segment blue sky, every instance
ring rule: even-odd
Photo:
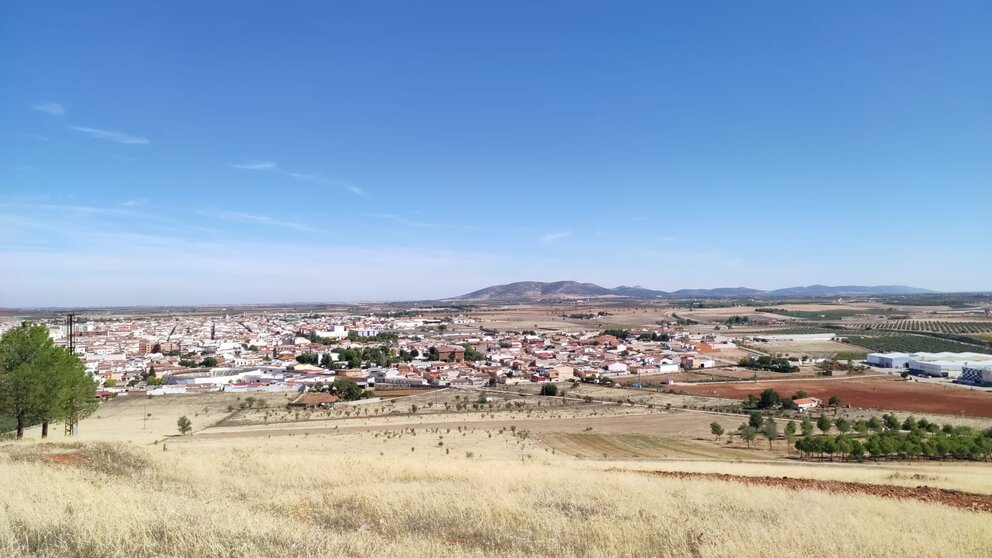
[[[420,299],[452,296],[502,281],[571,279],[666,289],[727,286],[773,288],[805,284],[905,284],[943,290],[992,290],[992,220],[992,4],[985,2],[525,2],[187,2],[53,3],[4,2],[0,16],[0,306],[211,303]]]

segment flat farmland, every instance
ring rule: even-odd
[[[805,355],[817,358],[829,358],[838,353],[861,351],[860,347],[835,341],[804,341],[779,341],[767,343],[752,343],[751,346],[770,354],[783,354],[787,356],[798,356]]]
[[[657,322],[674,320],[670,315],[671,309],[667,307],[640,307],[634,308],[606,306],[520,306],[514,307],[474,311],[470,314],[478,322],[462,327],[457,325],[453,330],[477,331],[479,326],[502,331],[520,331],[524,330],[577,332],[578,331],[595,331],[610,328],[657,327]],[[602,310],[609,315],[597,316],[591,319],[569,318],[568,315],[579,314],[596,314]]]
[[[709,422],[718,422],[728,431],[736,428],[743,419],[738,415],[701,414],[692,412],[655,410],[647,412],[641,408],[619,407],[593,404],[590,410],[598,409],[596,414],[558,415],[547,412],[530,416],[497,416],[493,418],[483,418],[473,413],[455,413],[426,416],[382,417],[371,419],[351,419],[317,422],[304,422],[262,425],[243,425],[210,427],[198,435],[198,439],[265,438],[280,436],[309,436],[327,434],[350,434],[364,432],[376,432],[462,428],[475,431],[494,431],[516,429],[539,433],[545,432],[615,434],[639,434],[690,439],[711,439]]]
[[[992,393],[930,383],[909,382],[889,377],[872,377],[829,380],[807,380],[739,383],[679,386],[679,390],[692,394],[737,399],[744,399],[749,393],[758,394],[769,387],[786,396],[802,390],[825,401],[832,395],[837,395],[845,405],[867,409],[888,410],[992,418]]]

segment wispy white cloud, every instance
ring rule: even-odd
[[[150,143],[148,139],[139,136],[135,136],[118,131],[98,129],[94,128],[78,126],[69,126],[69,129],[87,134],[96,139],[106,140],[124,144],[146,144]]]
[[[0,208],[0,231],[17,231],[0,244],[0,260],[6,263],[0,306],[77,306],[144,304],[170,304],[303,301],[405,300],[450,297],[488,283],[492,267],[507,268],[509,260],[504,256],[416,245],[354,246],[335,243],[333,238],[306,234],[278,241],[268,234],[247,235],[241,230],[220,230],[208,235],[175,234],[152,231],[146,219],[137,219],[124,228],[118,219],[108,219],[99,214],[62,209],[58,212],[37,207],[29,214],[20,206],[7,212]],[[408,274],[357,273],[340,275],[341,261],[358,270],[423,267],[433,270],[429,280],[412,281]],[[305,263],[298,265],[265,265],[258,254],[279,254],[282,261]],[[245,213],[228,216],[252,222],[270,221],[277,218]],[[190,273],[189,269],[211,269],[210,274]],[[65,275],[71,274],[77,279],[66,284]]]
[[[232,164],[231,166],[236,169],[245,170],[277,170],[277,165],[275,162],[267,161],[260,161],[244,164]]]
[[[276,162],[270,161],[255,161],[255,162],[240,164],[231,164],[232,168],[240,170],[263,171],[273,172],[299,181],[323,184],[335,186],[346,190],[357,195],[365,195],[365,191],[362,189],[353,185],[326,179],[319,175],[307,173],[293,172],[281,168]]]
[[[53,102],[48,102],[33,106],[32,109],[38,111],[46,113],[53,116],[64,116],[66,112],[65,108],[62,104]]]
[[[222,212],[216,213],[203,211],[202,214],[212,216],[231,221],[250,222],[271,226],[286,228],[299,231],[308,232],[320,232],[316,228],[290,220],[284,220],[264,215],[260,215],[241,212]]]
[[[565,238],[571,235],[571,231],[564,231],[560,232],[552,232],[544,234],[541,238],[542,241],[546,243],[551,243]]]
[[[144,198],[139,198],[137,199],[132,199],[124,201],[121,205],[125,207],[135,207],[143,204],[148,200]]]

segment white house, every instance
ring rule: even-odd
[[[807,398],[802,398],[794,400],[794,403],[800,412],[804,412],[808,411],[817,407],[821,404],[821,400],[817,398],[813,397]]]
[[[607,371],[616,374],[625,374],[629,372],[627,364],[620,362],[615,362],[607,365]]]

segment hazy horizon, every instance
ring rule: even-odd
[[[58,307],[277,303],[281,301],[391,301],[440,299],[511,281],[568,279],[608,286],[639,285],[659,290],[737,286],[771,289],[802,285],[904,285],[948,292],[989,291],[992,259],[982,257],[992,236],[992,132],[991,7],[988,3],[810,4],[645,4],[623,8],[565,3],[477,5],[454,2],[360,4],[347,6],[104,2],[81,11],[34,2],[0,6],[0,200],[0,307]]]

